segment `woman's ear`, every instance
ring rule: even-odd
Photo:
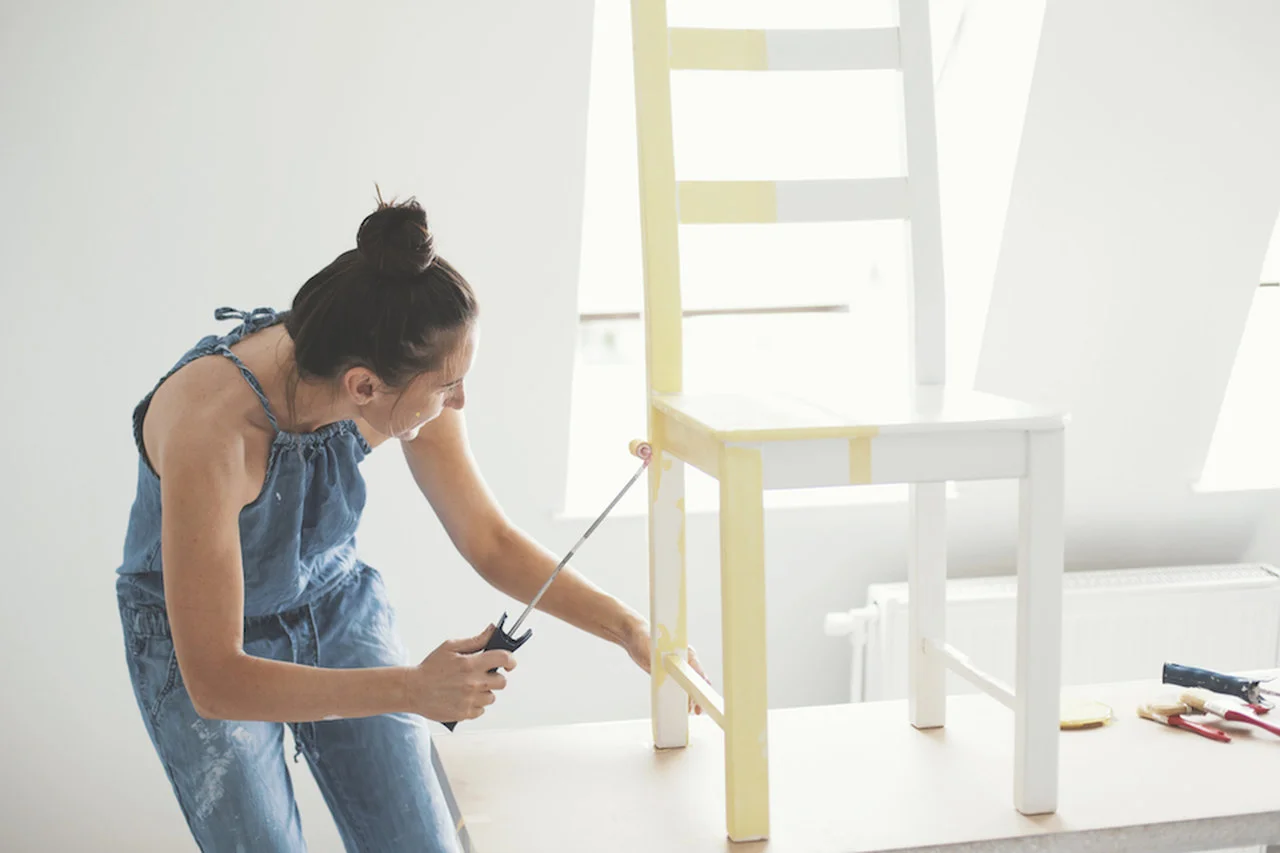
[[[366,405],[372,401],[380,385],[379,380],[369,369],[361,367],[355,367],[350,369],[344,374],[343,383],[344,388],[356,404],[360,406]]]

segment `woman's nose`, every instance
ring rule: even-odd
[[[452,409],[460,410],[464,407],[465,401],[465,390],[460,383],[449,397],[447,404]]]

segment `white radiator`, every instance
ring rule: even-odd
[[[1223,671],[1272,668],[1280,665],[1280,570],[1268,565],[1255,563],[1069,572],[1064,575],[1062,683],[1066,685],[1159,678],[1163,662],[1170,661]],[[831,635],[848,635],[853,645],[850,691],[851,702],[905,698],[907,686],[907,583],[869,585],[867,607],[827,615],[826,632]],[[1011,685],[1014,681],[1014,646],[1016,611],[1016,577],[989,577],[948,580],[946,640],[971,658],[976,666]],[[948,693],[975,693],[977,689],[953,673],[948,673]]]

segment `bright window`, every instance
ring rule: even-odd
[[[908,382],[904,231],[900,222],[779,225],[681,226],[680,239],[684,326],[684,388],[689,391],[749,388],[819,397],[845,376],[872,377],[895,390]],[[597,2],[589,107],[584,217],[579,296],[580,323],[572,402],[566,512],[591,516],[602,509],[636,468],[626,443],[645,434],[643,299],[632,56],[628,2]],[[901,90],[897,72],[799,72],[771,73],[675,72],[671,77],[677,179],[800,179],[899,175]],[[786,3],[734,0],[670,0],[667,10],[671,26],[760,27],[861,27],[894,25],[895,0],[851,4],[840,0],[790,0]],[[767,505],[905,499],[905,485],[768,492]],[[686,482],[688,510],[711,509],[718,504],[718,483],[690,467]],[[639,483],[616,511],[643,511],[645,490]]]
[[[1280,397],[1276,392],[1275,366],[1280,363],[1280,265],[1280,225],[1278,221],[1260,277],[1262,286],[1256,290],[1211,442],[1199,488],[1208,491],[1280,488]]]

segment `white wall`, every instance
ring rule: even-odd
[[[1280,128],[1280,74],[1271,54],[1280,26],[1280,7],[1265,1],[1217,4],[1089,0],[1048,6],[977,377],[981,389],[1070,407],[1068,497],[1074,531],[1068,550],[1078,560],[1231,556],[1244,548],[1259,517],[1258,494],[1194,495],[1190,489],[1201,469],[1280,202],[1280,162],[1273,143]]]
[[[20,850],[122,849],[192,850],[129,693],[111,587],[134,475],[128,411],[160,372],[212,324],[214,306],[284,305],[303,279],[351,244],[377,179],[387,192],[414,193],[427,205],[443,252],[471,278],[484,300],[484,337],[468,403],[475,452],[509,515],[556,551],[573,544],[586,520],[555,519],[565,467],[591,2],[502,5],[502,10],[439,2],[223,4],[206,14],[153,0],[107,4],[8,4],[1,13],[0,255],[9,310],[2,342],[11,413],[5,424],[6,531],[10,557],[1,633],[4,642],[2,847]],[[1071,405],[1069,560],[1074,568],[1238,559],[1252,536],[1262,506],[1258,495],[1191,496],[1187,487],[1205,450],[1268,231],[1280,206],[1280,165],[1266,150],[1277,129],[1280,73],[1268,60],[1280,14],[1263,0],[1233,3],[1231,16],[1192,2],[1048,3],[1023,142],[1009,193],[1009,227],[996,268],[990,333],[977,368],[978,386]],[[847,644],[821,635],[824,612],[861,603],[866,583],[903,577],[904,506],[772,511],[767,521],[771,701],[776,706],[838,701],[847,694]],[[409,648],[424,655],[445,638],[473,633],[509,605],[465,570],[414,490],[393,447],[366,463],[371,496],[361,541],[367,558],[388,576]],[[511,688],[480,726],[642,716],[646,712],[647,682],[619,651],[540,618]],[[1007,571],[1013,558],[1014,493],[1006,485],[964,487],[952,510],[953,574]],[[638,608],[648,601],[643,518],[616,518],[595,533],[577,566]],[[695,516],[689,530],[691,636],[719,680],[715,518]],[[313,790],[299,793],[313,850],[337,849]],[[947,210],[962,210],[973,183],[945,186]],[[987,245],[957,274],[980,278]]]
[[[473,385],[475,450],[511,514],[543,535],[553,532],[541,511],[562,472],[578,247],[591,3],[473,5],[438,2],[301,2],[201,4],[124,0],[110,3],[6,3],[0,11],[0,253],[7,306],[2,345],[10,403],[4,427],[5,538],[9,543],[1,635],[6,653],[0,736],[4,797],[0,799],[0,848],[7,850],[194,850],[133,703],[121,648],[113,585],[135,473],[129,411],[182,350],[213,329],[216,306],[285,305],[305,278],[352,245],[359,220],[372,209],[375,180],[387,193],[416,194],[428,209],[442,252],[470,277],[484,301],[484,339]],[[447,637],[476,633],[503,607],[453,556],[391,446],[371,459],[368,557],[385,572],[400,603],[408,645],[423,656]],[[309,786],[299,795],[309,835],[326,829],[322,803]],[[338,850],[331,829],[313,839],[312,850]]]
[[[1280,496],[1272,495],[1268,500],[1245,554],[1246,560],[1264,562],[1280,567]]]

